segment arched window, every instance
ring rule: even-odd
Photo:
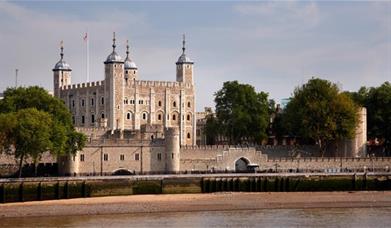
[[[81,105],[84,106],[85,102],[84,104],[84,99],[81,100]]]
[[[187,116],[187,121],[190,121],[191,118],[189,114]]]
[[[104,102],[104,97],[101,97],[101,103],[103,106]]]
[[[187,138],[190,139],[191,137],[190,133],[188,132],[187,134]]]
[[[101,118],[104,119],[105,117],[104,113],[101,113]]]
[[[91,123],[95,123],[95,115],[93,113],[91,116]]]
[[[173,107],[176,107],[176,102],[174,100],[173,105]]]
[[[162,102],[160,101],[158,101],[158,106],[161,107],[162,106]]]
[[[176,120],[176,115],[174,114],[173,113],[172,120]]]
[[[85,118],[86,117],[82,116],[82,124],[86,123],[85,122]]]
[[[161,114],[158,114],[158,120],[161,120],[162,118]]]
[[[147,118],[147,114],[145,113],[142,114],[142,119],[146,120]]]
[[[126,119],[127,118],[129,121],[131,118],[131,113],[127,113]]]
[[[91,98],[91,106],[94,106],[94,98]]]
[[[190,109],[191,106],[191,103],[189,102],[188,101],[187,105]]]

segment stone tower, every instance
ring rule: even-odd
[[[183,40],[182,55],[179,57],[177,62],[176,63],[176,81],[179,82],[194,84],[193,77],[193,64],[194,64],[190,58],[186,56],[185,51],[185,35],[183,35]]]
[[[180,171],[180,148],[179,133],[179,129],[175,127],[170,127],[172,128],[166,128],[165,131],[165,149],[166,157],[165,155],[166,161],[166,172],[169,173],[176,173]]]
[[[129,56],[129,45],[127,40],[127,44],[126,48],[127,48],[126,54],[126,58],[124,63],[125,77],[125,82],[128,83],[131,81],[137,80],[137,73],[138,69],[135,63],[136,62],[133,62]]]
[[[71,71],[72,71],[69,64],[67,64],[63,58],[64,54],[63,53],[64,46],[63,48],[63,41],[61,41],[61,45],[60,50],[61,50],[60,55],[60,59],[56,64],[53,69],[53,80],[54,84],[53,91],[54,89],[54,94],[56,97],[60,97],[60,87],[67,85],[71,85]]]
[[[105,65],[105,97],[108,99],[105,112],[109,115],[107,116],[108,122],[108,127],[114,130],[119,130],[122,132],[124,128],[124,118],[123,114],[124,106],[123,102],[124,94],[124,62],[120,56],[116,52],[115,33],[113,33],[113,50],[104,63]]]

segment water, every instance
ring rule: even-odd
[[[305,209],[267,209],[257,210],[223,211],[191,212],[161,213],[124,214],[108,215],[74,216],[27,218],[9,218],[0,220],[0,227],[182,227],[286,227],[371,227],[389,227],[391,223],[391,207],[385,207],[383,208],[327,208]]]

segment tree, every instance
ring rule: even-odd
[[[215,93],[216,112],[216,116],[221,129],[221,134],[229,139],[230,144],[234,144],[241,143],[244,138],[247,141],[258,143],[259,142],[266,137],[266,130],[268,126],[269,117],[268,110],[268,96],[265,92],[256,93],[253,86],[245,84],[240,84],[236,81],[229,82],[225,82],[222,89]]]
[[[357,108],[353,101],[345,93],[340,93],[337,86],[329,81],[316,78],[312,78],[304,85],[295,89],[292,100],[287,105],[284,115],[286,126],[289,130],[291,134],[305,138],[314,140],[319,146],[321,155],[324,156],[325,150],[328,144],[332,141],[342,139],[353,138],[357,122]]]
[[[210,114],[206,116],[205,130],[206,142],[207,145],[212,145],[216,144],[217,137],[220,135],[220,129],[218,121],[214,115],[212,114]]]
[[[73,126],[70,113],[67,108],[61,100],[48,94],[43,88],[34,86],[26,88],[21,87],[17,88],[10,88],[5,91],[3,100],[0,100],[0,114],[3,113],[1,118],[16,121],[16,127],[10,131],[0,129],[0,138],[3,137],[3,148],[7,151],[14,151],[14,156],[21,159],[20,165],[25,157],[31,157],[35,163],[40,159],[42,152],[49,151],[54,155],[74,154],[77,150],[81,150],[85,146],[86,137],[81,133],[76,132]],[[21,137],[25,135],[32,135],[32,132],[42,132],[42,134],[36,135],[44,138],[35,138]],[[23,138],[26,145],[35,145],[38,147],[30,146],[28,147],[20,145],[18,139]],[[51,128],[49,134],[46,134],[45,127]],[[44,143],[46,139],[48,135],[49,144]],[[43,124],[40,129],[37,124]],[[41,117],[43,121],[36,119]],[[46,147],[46,151],[41,149]],[[29,147],[31,151],[26,151]],[[39,142],[43,142],[42,146]],[[42,141],[37,141],[39,139]]]
[[[366,103],[365,101],[365,106],[367,109],[368,133],[368,137],[374,139],[376,138],[380,140],[384,146],[385,154],[389,155],[391,148],[391,84],[388,82],[386,82],[381,85],[382,86],[370,88],[368,93]]]
[[[368,139],[379,139],[383,146],[385,151],[385,155],[389,155],[391,150],[391,84],[388,82],[384,82],[381,86],[368,88],[362,87],[356,92],[344,92],[348,95],[355,101],[358,105],[366,107],[367,111],[367,123]]]

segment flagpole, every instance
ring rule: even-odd
[[[87,37],[86,39],[87,45],[86,49],[87,53],[86,57],[87,59],[86,58],[87,63],[86,65],[87,69],[86,70],[87,78],[87,82],[91,81],[90,80],[89,75],[89,40],[88,33],[86,33],[86,37]]]

